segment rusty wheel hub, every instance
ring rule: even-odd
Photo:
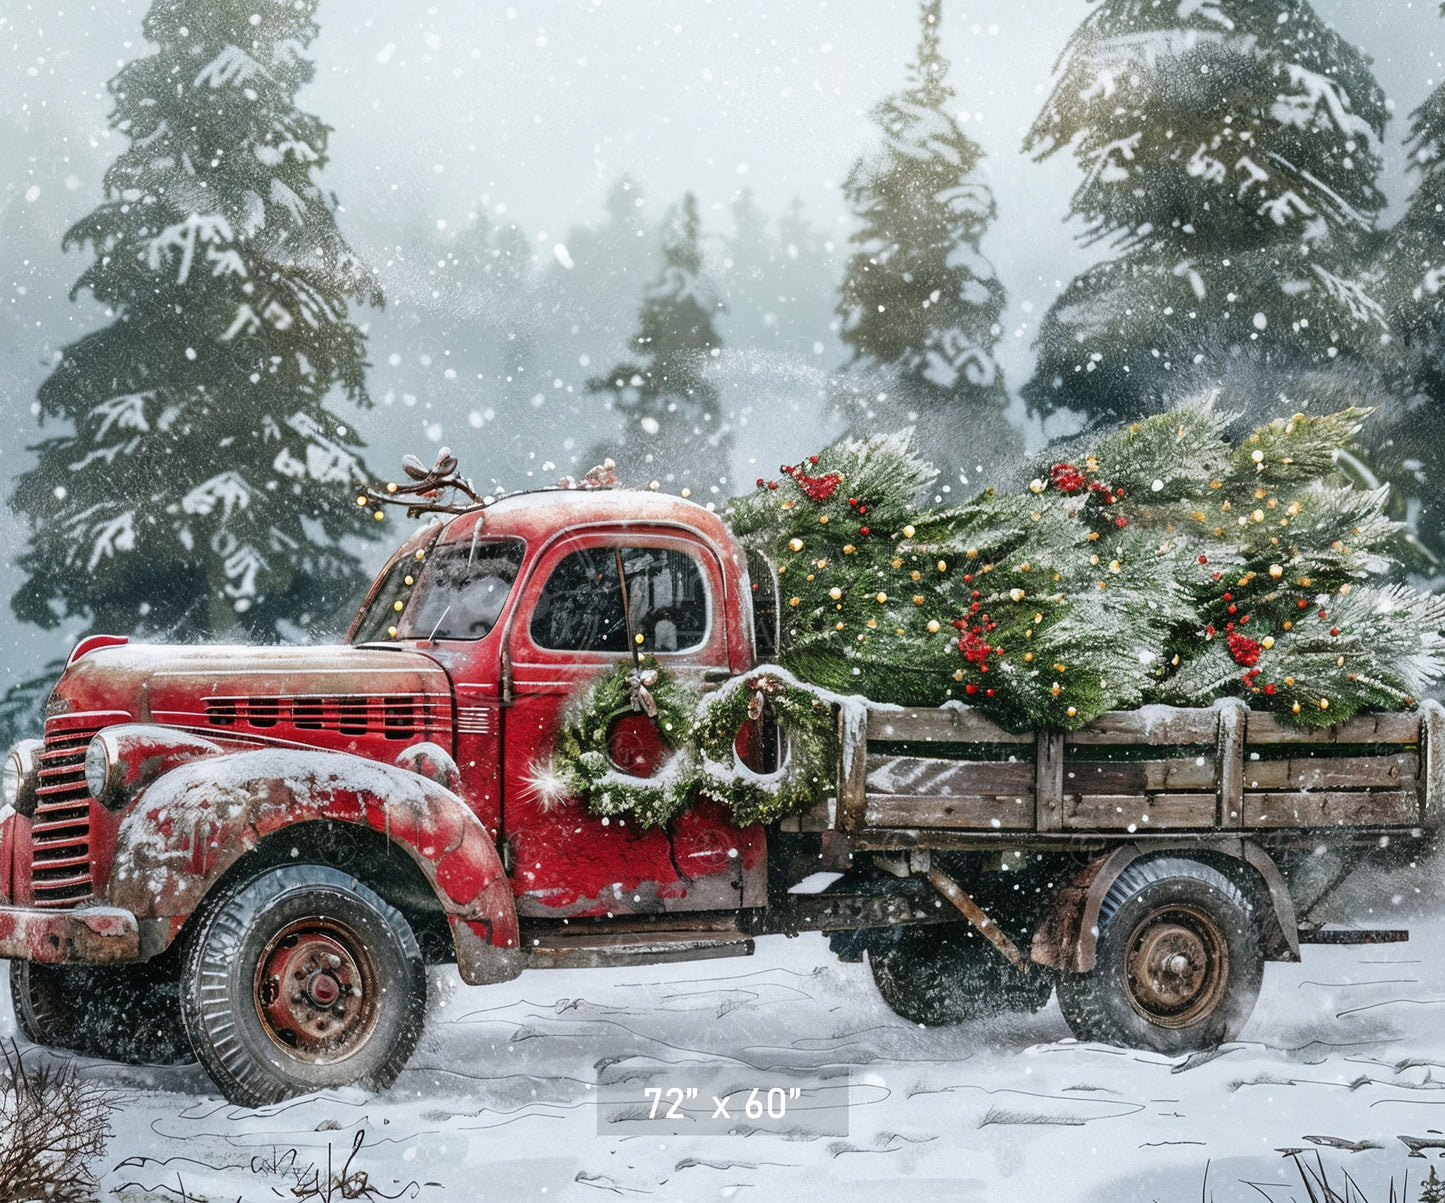
[[[1185,1027],[1211,1014],[1225,996],[1229,973],[1228,946],[1220,929],[1210,917],[1192,907],[1174,906],[1150,914],[1135,930],[1129,942],[1125,966],[1129,1000],[1135,1010],[1156,1025],[1173,1028]]]
[[[339,924],[319,918],[300,921],[283,929],[268,945],[259,961],[255,985],[256,1010],[268,1035],[305,1060],[320,1063],[341,1060],[366,1042],[377,1019],[376,971],[369,954],[353,932]]]

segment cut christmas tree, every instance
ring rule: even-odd
[[[1102,712],[1157,701],[1200,706],[1229,695],[1302,724],[1330,724],[1368,707],[1407,708],[1440,676],[1445,602],[1391,581],[1389,549],[1399,527],[1384,516],[1385,490],[1360,490],[1333,474],[1335,457],[1358,431],[1362,412],[1271,422],[1234,447],[1223,438],[1227,420],[1205,401],[1099,436],[1091,452],[1041,461],[1027,489],[988,489],[963,506],[942,509],[923,504],[935,474],[910,448],[907,434],[845,440],[768,480],[732,507],[738,537],[775,567],[783,613],[780,661],[807,682],[906,706],[971,703],[1008,728],[1074,729]]]

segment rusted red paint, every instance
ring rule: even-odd
[[[0,820],[0,905],[8,905],[13,899],[14,850],[16,842],[15,829],[20,817],[12,810]]]
[[[1137,849],[1130,846],[1094,858],[1079,869],[1068,885],[1058,890],[1032,936],[1030,959],[1035,964],[1073,972],[1082,972],[1092,967],[1096,931],[1090,932],[1085,928],[1086,921],[1095,924],[1103,894],[1131,860],[1138,856]]]
[[[332,752],[269,749],[237,752],[181,765],[143,791],[125,816],[117,836],[115,868],[107,889],[107,900],[142,919],[183,917],[192,912],[223,871],[266,837],[307,821],[323,819],[362,824],[386,835],[411,856],[434,887],[443,910],[450,915],[487,921],[495,947],[515,949],[518,945],[516,918],[510,903],[499,909],[494,884],[506,882],[497,854],[483,827],[458,798],[433,782],[402,769]]]
[[[139,957],[138,927],[134,916],[127,911],[111,908],[93,907],[65,910],[13,907],[0,907],[0,959],[29,959],[46,963],[118,963],[134,961]]]

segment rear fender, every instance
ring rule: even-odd
[[[145,942],[148,956],[167,946],[221,876],[265,838],[310,821],[325,820],[371,827],[408,854],[424,875],[452,929],[461,977],[472,984],[508,979],[521,971],[521,956],[512,891],[488,832],[460,798],[435,782],[408,770],[340,752],[267,748],[235,752],[182,763],[137,793],[120,824],[106,900],[135,914],[145,932],[161,932]]]
[[[1059,890],[1034,931],[1029,958],[1037,964],[1069,972],[1088,972],[1095,966],[1100,909],[1109,889],[1129,865],[1146,854],[1135,845],[1124,845],[1094,859],[1080,869],[1071,882]],[[1249,877],[1264,890],[1254,890],[1259,914],[1261,946],[1267,958],[1280,961],[1300,961],[1296,913],[1289,891],[1277,865],[1264,850],[1246,841],[1227,840],[1192,846],[1170,846],[1169,853],[1187,857],[1192,854],[1237,877]]]

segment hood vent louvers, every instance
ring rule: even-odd
[[[378,735],[388,740],[403,741],[431,738],[450,732],[450,699],[439,695],[341,695],[290,697],[208,697],[204,699],[206,723],[213,727],[262,730],[279,735],[287,726],[301,732],[331,731],[346,736]]]

